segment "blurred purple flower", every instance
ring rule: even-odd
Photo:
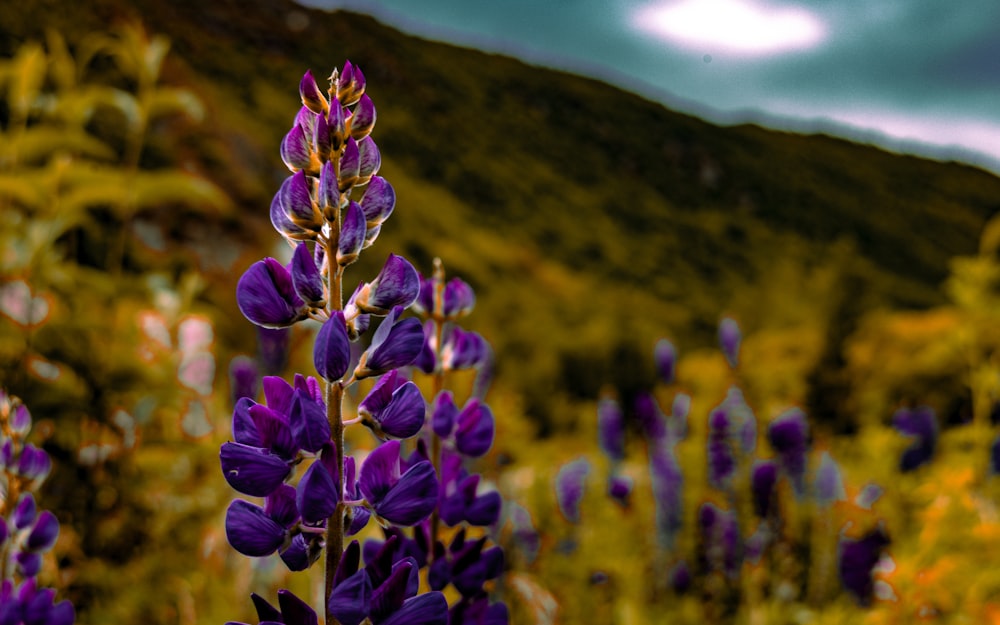
[[[730,317],[726,317],[721,320],[718,330],[718,336],[720,347],[723,352],[730,367],[735,369],[738,364],[740,343],[742,339],[741,331],[736,321]]]
[[[658,374],[661,381],[665,384],[671,384],[675,381],[677,353],[673,343],[667,339],[660,339],[656,344],[654,350],[654,358]]]
[[[604,398],[599,401],[597,409],[598,413],[598,439],[600,448],[608,457],[614,463],[622,461],[625,455],[624,444],[625,433],[624,428],[624,418],[618,402],[610,398]]]
[[[755,515],[761,519],[768,519],[775,510],[776,500],[776,485],[778,477],[778,470],[774,462],[767,460],[757,460],[751,470],[751,486],[753,506]]]
[[[911,445],[904,451],[899,464],[901,472],[908,472],[930,462],[933,457],[938,437],[938,429],[937,420],[933,410],[925,405],[914,409],[902,408],[893,415],[893,425],[900,432],[914,439]]]
[[[805,413],[796,407],[779,414],[768,426],[768,439],[772,448],[778,454],[777,459],[779,466],[783,472],[790,480],[797,497],[801,497],[805,491],[805,475],[809,438],[808,422]]]
[[[846,493],[840,469],[829,453],[825,451],[821,455],[820,463],[817,469],[814,484],[814,490],[817,504],[822,507],[827,507],[836,502],[846,500]]]
[[[231,400],[234,406],[241,398],[256,399],[259,389],[260,377],[256,361],[246,355],[237,355],[230,361],[229,372],[231,395]]]
[[[586,481],[591,469],[590,463],[586,458],[582,457],[565,464],[560,468],[556,476],[555,483],[556,497],[560,511],[566,520],[572,523],[580,523],[580,504],[582,500]]]
[[[881,524],[855,540],[841,536],[838,552],[838,570],[840,579],[845,589],[853,596],[859,605],[866,607],[870,605],[874,597],[874,589],[873,570],[881,558],[883,550],[890,544],[890,539]]]

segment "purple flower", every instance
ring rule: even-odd
[[[821,456],[820,463],[816,473],[814,484],[815,497],[818,505],[826,507],[837,501],[846,501],[846,494],[839,466],[832,458],[829,453],[824,451]]]
[[[244,494],[252,496],[265,496],[275,491],[292,473],[293,469],[288,460],[263,448],[232,442],[225,442],[220,448],[220,458],[223,474],[230,486]]]
[[[379,171],[381,164],[381,156],[378,148],[371,136],[367,136],[358,141],[359,157],[360,164],[358,178],[358,185],[368,184]]]
[[[325,306],[326,298],[325,291],[321,275],[313,256],[305,242],[299,242],[293,254],[290,269],[293,285],[298,296],[314,308],[321,308]]]
[[[524,556],[525,561],[529,564],[533,562],[537,556],[541,541],[537,530],[527,509],[515,502],[510,502],[508,516],[511,526],[512,537],[515,545]]]
[[[74,622],[75,614],[72,604],[67,600],[54,604],[55,591],[48,588],[39,589],[34,577],[30,577],[15,589],[11,579],[3,580],[0,586],[0,622],[4,625],[34,625],[38,624],[51,625],[70,625]]]
[[[328,105],[326,100],[319,88],[310,70],[307,70],[300,82],[299,89],[301,98],[303,105],[313,112],[319,114],[325,113]]]
[[[673,566],[668,574],[668,578],[670,586],[676,594],[685,594],[691,587],[693,582],[690,569],[686,561],[681,559]]]
[[[790,480],[797,497],[804,495],[805,483],[806,456],[809,442],[808,424],[805,413],[795,407],[782,413],[769,424],[768,431],[768,437],[771,447],[778,453],[777,460],[780,468]]]
[[[444,390],[437,395],[432,406],[431,415],[431,424],[433,432],[440,438],[448,438],[453,432],[459,413],[458,409],[454,402],[453,394],[449,390]]]
[[[451,608],[449,625],[509,625],[509,612],[507,606],[502,602],[490,603],[487,595],[483,593],[473,598],[463,597]]]
[[[351,201],[343,215],[343,219],[338,244],[337,260],[339,265],[344,266],[351,264],[357,259],[365,241],[366,229],[365,217],[362,208],[357,202]]]
[[[47,551],[53,547],[59,532],[59,524],[57,519],[53,513],[47,510],[43,510],[39,515],[25,542],[25,547],[28,551],[35,552],[43,552]]]
[[[723,571],[730,577],[735,577],[738,573],[742,560],[742,541],[740,534],[737,516],[733,511],[721,509],[711,502],[705,502],[699,510],[699,524],[701,531],[705,559],[712,570]]]
[[[471,398],[465,405],[457,418],[457,427],[455,431],[455,447],[462,454],[469,457],[480,457],[486,454],[492,445],[495,433],[495,420],[489,406],[475,398]]]
[[[729,317],[724,317],[719,324],[718,335],[719,343],[728,363],[731,368],[736,368],[738,361],[739,351],[742,335],[739,327],[736,321]]]
[[[713,410],[708,416],[708,439],[707,443],[708,461],[708,479],[710,484],[717,489],[725,490],[728,486],[736,468],[736,460],[732,443],[731,428],[732,424],[727,407],[723,404]]]
[[[655,516],[658,540],[668,548],[672,548],[682,524],[683,512],[683,476],[673,446],[663,446],[652,451],[649,461],[655,509]]]
[[[284,371],[287,364],[290,342],[290,328],[282,328],[274,329],[257,326],[258,357],[265,375],[279,375]]]
[[[475,294],[470,285],[458,278],[452,278],[445,284],[443,292],[442,314],[445,319],[454,319],[469,314],[474,307],[476,301]]]
[[[429,461],[417,462],[401,473],[399,441],[392,440],[382,444],[368,455],[361,467],[358,485],[361,493],[372,507],[377,515],[395,525],[412,526],[428,516],[436,505],[438,496],[438,484],[433,466]]]
[[[914,409],[900,409],[893,416],[893,426],[902,433],[913,438],[913,442],[904,452],[900,460],[900,472],[908,472],[930,462],[933,456],[936,445],[938,433],[937,419],[933,410],[925,405]]]
[[[300,170],[287,179],[280,188],[278,194],[281,208],[294,225],[309,231],[318,231],[322,224],[322,215],[312,197],[313,178],[306,176],[305,172]]]
[[[481,594],[486,581],[497,578],[502,572],[504,559],[502,549],[497,546],[486,548],[487,537],[483,537],[473,540],[467,540],[465,530],[463,529],[457,532],[443,557],[437,558],[429,570],[428,581],[431,588],[435,590],[443,590],[449,583],[456,588],[463,597],[474,597]]]
[[[623,460],[625,455],[624,444],[624,420],[619,404],[611,398],[603,398],[598,404],[598,428],[599,446],[612,462],[619,462]]]
[[[447,371],[465,369],[477,366],[482,360],[488,348],[485,340],[477,333],[464,330],[456,326],[451,326],[446,328],[441,354],[442,368]]]
[[[759,519],[767,519],[775,509],[776,499],[776,485],[778,477],[777,467],[773,462],[766,460],[757,460],[751,470],[751,488],[754,513]]]
[[[312,525],[319,525],[325,522],[334,512],[340,500],[337,484],[338,476],[331,472],[327,463],[320,460],[312,463],[300,480],[296,489],[296,506],[304,523]]]
[[[465,521],[472,525],[483,527],[493,525],[499,518],[502,501],[499,493],[494,490],[479,491],[481,476],[477,474],[469,474],[462,466],[462,459],[459,455],[445,453],[442,462],[440,500],[439,508],[441,519],[451,527]]]
[[[288,530],[261,507],[244,500],[236,499],[230,505],[227,510],[225,525],[227,538],[230,544],[241,554],[253,557],[267,556],[279,549],[285,542],[288,537]]]
[[[661,380],[668,385],[674,383],[677,356],[676,349],[672,342],[667,339],[660,339],[656,344],[654,350],[654,358],[657,370]]]
[[[572,523],[580,523],[580,506],[584,493],[585,483],[591,469],[589,461],[583,456],[575,460],[565,464],[559,469],[555,481],[556,498],[560,511],[566,520]]]
[[[874,596],[874,589],[873,570],[881,558],[883,550],[890,544],[890,540],[881,524],[857,540],[841,537],[838,558],[838,570],[840,579],[844,587],[855,599],[862,606],[870,606]]]
[[[259,374],[256,360],[243,355],[239,355],[230,360],[229,373],[232,403],[236,404],[239,400],[244,398],[255,399],[258,393],[259,381]]]
[[[394,209],[396,197],[393,188],[383,177],[373,176],[369,182],[364,195],[360,202],[369,229],[379,226],[390,216]]]
[[[326,380],[332,382],[341,379],[348,369],[350,362],[350,342],[343,312],[335,311],[323,324],[317,335],[314,347],[314,364],[318,373]]]
[[[338,188],[339,192],[344,193],[351,189],[357,183],[360,167],[360,155],[357,141],[352,137],[348,136],[345,143],[344,149],[341,155]]]
[[[629,505],[629,500],[634,486],[634,482],[631,477],[624,475],[610,475],[608,478],[608,495],[621,506],[627,508]]]
[[[286,166],[293,172],[309,169],[313,164],[312,145],[311,138],[300,124],[296,123],[281,141],[280,151],[281,157]]]
[[[358,411],[364,425],[370,428],[377,437],[384,440],[390,437],[404,439],[412,437],[420,431],[425,420],[426,406],[419,388],[413,382],[405,380],[396,369],[382,376],[364,400],[359,404]]]
[[[395,307],[407,308],[416,300],[420,288],[419,275],[411,264],[403,257],[390,254],[385,264],[375,280],[365,286],[355,298],[355,304],[362,312],[379,315],[386,315]]]
[[[358,141],[360,141],[369,135],[375,124],[377,116],[375,107],[372,101],[367,95],[363,95],[358,102],[355,110],[349,121],[351,136]]]
[[[424,332],[420,321],[415,318],[408,318],[398,322],[395,320],[402,311],[402,307],[396,307],[386,317],[373,335],[371,345],[362,355],[354,374],[357,379],[379,375],[389,370],[410,365],[418,356],[424,345]]]
[[[644,392],[636,396],[634,402],[634,408],[636,416],[648,440],[652,442],[663,440],[667,433],[666,422],[665,418],[655,398],[650,393]]]
[[[307,316],[308,307],[295,291],[291,275],[283,265],[273,258],[266,258],[255,263],[242,275],[237,285],[237,303],[240,310],[246,318],[257,325],[272,328],[287,327]]]

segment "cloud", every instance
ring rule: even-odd
[[[632,15],[631,23],[633,27],[677,46],[707,52],[723,51],[743,56],[763,56],[813,48],[825,41],[828,26],[817,15],[801,7],[770,4],[761,0],[680,0],[650,4],[639,7]]]

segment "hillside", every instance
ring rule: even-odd
[[[239,220],[243,241],[266,232],[266,206],[284,173],[276,149],[296,107],[295,87],[305,67],[321,73],[348,58],[365,69],[380,117],[375,136],[383,153],[385,175],[396,185],[400,202],[382,249],[400,249],[425,271],[436,254],[477,288],[482,306],[472,322],[497,345],[502,380],[526,397],[525,410],[546,429],[571,417],[558,398],[592,400],[602,383],[636,384],[620,365],[623,353],[640,359],[656,336],[670,335],[685,348],[709,344],[719,314],[736,313],[748,331],[791,324],[812,314],[818,324],[844,311],[843,284],[852,284],[860,304],[850,305],[852,318],[870,306],[926,307],[943,301],[939,288],[953,256],[974,251],[983,222],[1000,208],[1000,179],[976,168],[897,155],[822,135],[802,136],[750,126],[719,127],[592,80],[408,36],[359,14],[318,12],[283,0],[253,5],[227,0],[212,3],[100,0],[86,7],[60,2],[24,3],[0,16],[0,50],[6,52],[54,27],[73,38],[132,16],[173,41],[166,80],[193,86],[209,106],[213,130],[188,147],[204,155],[210,174],[244,207]],[[775,273],[788,277],[780,284],[762,285]],[[244,340],[249,334],[233,331],[232,340]],[[840,338],[853,327],[846,319]],[[375,253],[368,268],[382,261]]]

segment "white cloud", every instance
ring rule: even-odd
[[[677,46],[705,53],[727,52],[742,56],[763,56],[796,50],[809,49],[823,42],[826,36],[826,25],[818,16],[800,7],[774,5],[762,0],[677,0],[658,2],[641,7],[633,13],[631,22],[634,27]]]

